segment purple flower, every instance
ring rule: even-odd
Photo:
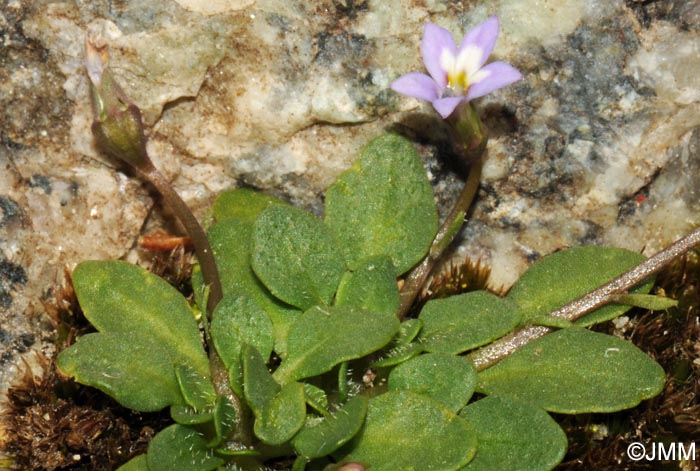
[[[484,65],[495,46],[499,29],[499,19],[495,14],[468,32],[462,40],[458,51],[451,32],[432,23],[426,23],[421,48],[424,64],[430,75],[415,72],[404,75],[392,82],[391,89],[399,93],[416,98],[430,101],[436,110],[443,118],[447,118],[459,104],[477,98],[522,79],[522,74],[509,64],[499,61]]]

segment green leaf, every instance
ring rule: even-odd
[[[368,403],[367,397],[357,396],[351,399],[332,415],[319,419],[309,419],[291,442],[298,454],[309,459],[325,456],[333,452],[352,438],[359,430],[364,420]]]
[[[326,195],[325,222],[337,240],[349,267],[354,270],[363,259],[383,255],[391,257],[398,274],[402,274],[423,258],[431,244],[438,227],[438,218],[431,186],[419,156],[409,141],[397,135],[385,135],[372,141],[363,149],[360,159],[328,188]]]
[[[242,380],[240,368],[241,349],[243,344],[249,344],[255,347],[265,360],[269,358],[273,348],[273,326],[266,311],[259,306],[256,302],[246,296],[226,296],[216,307],[211,325],[211,336],[215,347],[230,376],[231,387],[238,395],[242,393]]]
[[[420,331],[423,327],[423,323],[421,319],[414,318],[403,321],[400,326],[399,331],[393,342],[397,345],[407,345],[414,340]]]
[[[668,298],[656,295],[640,294],[619,294],[612,297],[612,302],[629,306],[639,307],[651,310],[664,310],[669,309],[678,305],[678,301]]]
[[[85,316],[98,331],[141,336],[147,337],[160,344],[177,346],[176,352],[183,358],[190,360],[181,362],[192,365],[199,371],[208,371],[208,363],[202,347],[198,328],[192,312],[185,298],[174,288],[161,278],[135,265],[116,260],[109,261],[88,261],[80,263],[73,272],[72,278],[77,297]]]
[[[311,214],[299,209],[280,205],[274,205],[267,208],[256,221],[253,239],[252,266],[256,274],[274,295],[285,302],[303,309],[307,309],[315,305],[329,305],[345,270],[341,256],[331,236],[321,220]]]
[[[379,349],[388,343],[399,328],[399,321],[393,313],[378,313],[345,306],[337,306],[329,308],[314,307],[303,314],[290,328],[288,339],[288,358],[284,360],[273,376],[282,384],[290,381],[318,375],[331,370],[336,364],[364,356]]]
[[[349,362],[346,361],[341,363],[338,367],[338,401],[342,403],[347,401],[349,396],[350,388],[352,381],[351,371],[349,373]]]
[[[117,471],[149,471],[146,454],[142,454],[135,457],[123,465],[118,468]]]
[[[242,359],[244,386],[245,398],[249,405],[256,415],[261,414],[266,404],[281,390],[281,386],[275,381],[268,370],[266,362],[255,347],[245,344],[242,350]]]
[[[467,422],[428,397],[407,391],[397,390],[374,397],[370,401],[364,426],[356,437],[339,451],[347,453],[342,460],[353,461],[371,464],[371,471],[422,471],[455,470],[467,464],[476,452],[476,436]]]
[[[568,328],[576,325],[572,322],[567,320],[560,317],[548,316],[538,316],[527,319],[530,325],[543,326],[558,329]]]
[[[306,413],[304,390],[303,384],[297,383],[290,383],[282,387],[274,380],[268,371],[265,363],[256,348],[246,344],[242,351],[243,358],[244,386],[245,397],[255,416],[254,432],[257,437],[267,444],[278,445],[288,441],[299,429],[303,424]]]
[[[256,347],[264,359],[269,358],[273,348],[272,322],[266,312],[256,302],[245,296],[236,296],[232,297],[225,297],[218,305],[214,313],[214,317],[211,324],[211,334],[215,345],[226,367],[230,367],[230,363],[239,362],[241,344],[246,343]]]
[[[285,205],[285,202],[275,197],[254,190],[243,188],[221,192],[215,202],[213,208],[214,216],[217,222],[231,220],[253,222],[258,218],[259,214],[271,205],[280,204]]]
[[[157,434],[149,443],[147,456],[148,460],[148,468],[152,471],[212,471],[225,462],[221,459],[213,456],[211,449],[206,447],[206,440],[195,429],[182,425],[176,424],[168,427]]]
[[[525,346],[494,366],[478,373],[477,390],[484,393],[512,397],[532,404],[549,411],[573,414],[593,412],[612,412],[636,406],[641,401],[655,396],[662,391],[665,375],[661,367],[631,343],[612,336],[596,333],[580,328],[571,328],[549,334]]]
[[[175,422],[184,425],[194,425],[206,423],[212,421],[214,417],[212,411],[198,412],[193,408],[189,406],[173,405],[170,409],[170,414]]]
[[[230,385],[233,392],[239,396],[243,396],[243,386],[244,382],[243,373],[242,360],[237,363],[232,363],[230,367],[227,369],[227,373]],[[242,353],[241,356],[242,359]]]
[[[254,426],[254,434],[265,443],[272,445],[280,445],[290,440],[303,425],[306,415],[306,407],[303,384],[294,382],[284,385],[279,393],[266,403],[260,414],[256,414],[256,418]]]
[[[286,333],[290,324],[302,312],[277,300],[261,282],[253,272],[250,263],[253,227],[260,213],[267,207],[274,204],[282,204],[281,201],[261,193],[241,189],[221,194],[214,205],[214,213],[218,222],[209,229],[208,236],[217,263],[225,297],[243,295],[255,302],[266,311],[272,321],[276,352],[283,357],[286,351]],[[193,275],[193,285],[196,298],[202,293],[202,278],[200,272],[196,266]],[[200,295],[197,304],[203,305]]]
[[[327,396],[324,390],[311,384],[303,383],[306,403],[320,413],[325,416],[329,415],[328,407],[329,409],[329,404]]]
[[[67,375],[75,377],[78,382],[97,388],[114,398],[125,407],[145,412],[156,411],[173,404],[184,404],[175,375],[170,351],[161,345],[139,337],[135,337],[127,341],[123,335],[108,333],[91,333],[80,338],[77,343],[60,353],[57,360],[58,367]]]
[[[419,317],[423,323],[423,328],[418,337],[426,351],[457,354],[486,344],[510,332],[519,322],[521,317],[517,306],[509,300],[498,297],[485,291],[475,291],[445,298],[428,301],[421,311]]]
[[[503,397],[490,396],[469,405],[458,414],[465,419],[476,432],[478,444],[478,451],[474,459],[465,466],[461,471],[526,470],[551,470],[563,459],[568,445],[566,435],[556,422],[543,410],[524,403]]]
[[[381,359],[373,363],[371,367],[378,368],[384,368],[397,365],[407,361],[419,355],[424,352],[424,346],[420,343],[416,342],[403,345],[398,345],[390,349],[385,353],[382,354]]]
[[[175,368],[176,377],[183,397],[186,403],[197,411],[204,411],[212,406],[216,399],[216,393],[214,386],[209,378],[201,375],[188,365],[176,365]]]
[[[232,433],[237,423],[238,418],[237,411],[231,400],[224,396],[217,396],[213,414],[214,422],[214,429],[215,435],[213,439],[207,443],[207,447],[215,447],[218,445]]]
[[[255,457],[263,455],[260,451],[250,448],[234,449],[221,448],[214,450],[218,455],[228,457]],[[259,471],[259,466],[253,468],[257,471]],[[232,470],[236,470],[235,466]],[[237,446],[235,443],[232,445]]]
[[[547,256],[535,263],[525,272],[508,293],[507,297],[518,305],[526,322],[531,318],[544,316],[596,288],[645,260],[644,256],[638,253],[622,249],[596,246],[582,246],[563,250]],[[627,305],[607,305],[579,319],[576,324],[580,326],[587,326],[615,318],[630,309]],[[653,284],[653,280],[644,283],[632,291],[635,293],[648,293]]]
[[[346,273],[341,280],[336,296],[335,304],[359,307],[371,311],[396,313],[400,305],[399,294],[396,277],[396,271],[391,260],[384,255],[360,262],[358,269]]]
[[[202,346],[198,327],[185,298],[165,281],[141,268],[121,261],[89,261],[81,263],[73,272],[73,282],[78,299],[86,318],[101,332],[83,336],[73,345],[59,354],[57,364],[64,373],[75,378],[79,382],[102,390],[127,407],[141,411],[154,411],[173,404],[185,404],[175,374],[174,364],[186,364],[203,377],[209,376],[208,362]]]
[[[470,361],[463,357],[440,353],[428,353],[414,358],[401,364],[391,371],[388,380],[388,390],[406,390],[416,393],[425,395],[439,402],[445,407],[456,413],[466,405],[473,393],[476,385],[476,370]]]
[[[379,360],[373,363],[371,367],[382,368],[398,365],[418,355],[424,351],[423,345],[418,342],[411,343],[422,329],[422,320],[413,318],[401,322],[399,330],[397,334],[388,347],[384,349]]]
[[[308,462],[308,460],[301,456],[298,456],[295,460],[292,466],[291,471],[305,471],[306,465]]]

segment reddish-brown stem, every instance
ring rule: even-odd
[[[439,229],[435,237],[428,253],[421,263],[411,270],[405,280],[400,293],[400,306],[397,316],[402,320],[410,309],[440,257],[455,237],[456,233],[455,229],[460,227],[468,210],[472,203],[478,189],[481,175],[482,161],[479,159],[472,164],[467,180],[451,211]]]
[[[165,201],[182,223],[191,239],[194,245],[196,257],[200,264],[205,286],[209,286],[209,294],[206,309],[210,319],[214,309],[223,296],[222,288],[215,259],[207,237],[203,229],[189,208],[158,169],[151,165],[144,169],[139,169],[145,178],[154,185]]]
[[[470,102],[464,102],[446,119],[451,135],[453,147],[463,166],[468,168],[469,173],[465,184],[452,209],[439,229],[425,258],[408,273],[400,292],[400,305],[397,315],[400,319],[404,319],[441,256],[448,247],[462,226],[468,210],[472,203],[479,187],[484,156],[488,140],[488,136],[478,114]]]

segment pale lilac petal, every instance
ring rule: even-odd
[[[447,85],[447,71],[443,68],[442,61],[443,51],[447,50],[454,58],[456,48],[453,36],[449,31],[432,23],[427,22],[425,25],[421,49],[424,63],[429,73],[433,78],[442,91]]]
[[[85,64],[88,75],[94,86],[99,87],[101,83],[102,76],[104,72],[104,67],[109,57],[109,52],[104,40],[97,29],[91,28],[86,31],[85,38],[86,57]]]
[[[439,96],[439,90],[438,86],[432,78],[422,73],[414,72],[402,76],[392,82],[390,86],[391,89],[401,94],[428,101],[435,101]]]
[[[472,29],[466,34],[461,43],[457,55],[460,56],[467,49],[476,49],[481,52],[476,65],[476,69],[481,68],[488,58],[495,46],[499,31],[499,20],[497,15],[494,15],[489,18]]]
[[[443,119],[446,119],[456,108],[461,102],[466,101],[466,97],[462,96],[457,97],[451,97],[441,98],[431,102],[436,111],[440,114]]]
[[[466,96],[467,100],[470,100],[478,98],[522,79],[522,74],[512,66],[504,62],[498,61],[487,65],[479,70],[469,88]]]

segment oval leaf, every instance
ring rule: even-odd
[[[168,349],[175,362],[189,365],[202,375],[208,375],[209,370],[207,357],[203,349],[198,326],[192,311],[183,295],[161,278],[137,266],[121,261],[88,261],[80,263],[73,272],[73,283],[78,300],[85,316],[98,331],[123,334],[127,340],[137,336],[147,339]]]
[[[404,362],[418,355],[424,351],[423,345],[418,342],[411,343],[422,329],[422,320],[413,318],[406,320],[401,323],[397,334],[392,341],[390,345],[383,350],[379,359],[372,364],[372,367],[379,368],[394,366]]]
[[[250,344],[256,348],[264,360],[269,359],[273,346],[273,326],[266,311],[259,306],[256,302],[246,296],[226,296],[216,307],[211,325],[211,335],[215,348],[226,368],[230,373],[231,386],[237,394],[241,393],[242,379],[240,367],[241,348],[243,344]]]
[[[226,297],[217,305],[211,325],[211,334],[218,353],[219,353],[225,366],[230,368],[230,363],[238,362],[241,345],[247,343],[257,348],[263,358],[269,358],[273,348],[272,322],[266,312],[254,301],[244,296]]]
[[[518,308],[512,301],[498,297],[485,291],[475,291],[445,298],[428,301],[421,311],[419,317],[423,323],[423,328],[418,337],[426,351],[457,354],[478,347],[496,339],[509,332],[519,323],[521,318]]]
[[[477,374],[478,390],[484,393],[512,397],[554,412],[575,414],[593,412],[612,412],[636,406],[640,401],[653,397],[661,392],[664,382],[664,371],[660,366],[630,342],[608,335],[596,333],[580,328],[571,328],[549,334],[527,345],[496,365]]]
[[[276,396],[266,403],[260,414],[256,414],[254,429],[255,435],[265,443],[272,445],[280,445],[290,440],[303,425],[306,415],[306,405],[303,385],[299,383],[289,383],[284,386]]]
[[[476,452],[476,435],[465,421],[426,396],[400,390],[387,392],[370,400],[364,427],[352,441],[340,451],[347,453],[343,460],[371,464],[371,471],[420,470],[420,471],[455,470],[467,464]]]
[[[542,409],[517,401],[503,397],[490,396],[469,405],[458,414],[464,418],[476,432],[478,444],[478,451],[475,457],[462,471],[522,470],[548,470],[554,468],[564,457],[568,444],[566,435],[556,422]]]
[[[266,363],[256,348],[246,344],[242,350],[242,359],[244,386],[245,397],[248,404],[256,415],[260,415],[266,404],[280,391],[281,387],[273,378],[268,369]]]
[[[419,156],[410,141],[396,135],[385,135],[370,142],[362,151],[360,159],[328,188],[326,195],[325,221],[337,240],[344,254],[346,262],[351,269],[358,268],[360,260],[383,254],[391,258],[399,274],[403,273],[423,258],[431,244],[438,227],[438,218],[431,186]]]
[[[329,408],[329,404],[327,396],[324,390],[311,384],[303,383],[305,395],[305,399],[308,405],[326,417],[329,413],[328,408]]]
[[[304,426],[291,442],[298,454],[309,459],[325,456],[333,452],[353,437],[359,430],[364,420],[367,408],[368,400],[362,396],[357,396],[351,399],[333,414],[325,418],[308,420]]]
[[[197,411],[201,412],[206,410],[213,406],[217,396],[213,385],[210,379],[199,374],[192,368],[188,365],[176,365],[175,368],[176,377],[183,397],[186,403]]]
[[[207,447],[214,447],[218,445],[232,433],[238,421],[238,414],[236,408],[230,399],[224,396],[217,396],[213,414],[215,434],[211,441],[207,443]]]
[[[170,409],[170,415],[175,422],[184,425],[195,425],[210,422],[214,419],[213,413],[212,411],[198,412],[193,408],[189,406],[173,405]]]
[[[476,371],[471,362],[463,357],[448,354],[436,353],[431,353],[418,356],[397,366],[388,376],[388,390],[406,390],[416,393],[425,395],[439,402],[453,412],[457,412],[466,405],[473,393],[476,385]]]
[[[399,328],[399,321],[393,313],[377,313],[345,306],[337,306],[330,308],[314,307],[302,315],[290,328],[288,339],[288,358],[284,360],[274,375],[278,382],[283,384],[290,381],[318,375],[331,370],[336,364],[361,357],[379,349],[388,343]]]
[[[168,427],[157,434],[149,443],[147,456],[148,460],[148,468],[152,471],[212,471],[225,462],[221,459],[213,456],[212,450],[206,447],[206,441],[202,435],[194,429],[187,426],[176,424]]]
[[[412,319],[408,319],[402,322],[398,333],[393,342],[397,345],[407,345],[411,343],[416,337],[423,327],[423,322],[419,319],[416,318]]]
[[[639,253],[617,248],[594,246],[582,246],[568,249],[548,255],[531,266],[513,286],[507,297],[518,305],[523,315],[523,321],[546,315],[603,284],[643,261],[645,257]],[[582,326],[587,326],[612,319],[630,310],[629,306],[609,304],[579,319],[576,324]],[[649,293],[654,280],[646,282],[634,289],[633,293]]]
[[[234,189],[236,190],[225,191],[219,194],[213,206],[214,219],[218,222],[229,220],[243,221],[253,223],[264,210],[271,205],[280,204],[285,205],[285,202],[275,197],[253,190],[245,188]]]
[[[137,336],[129,339],[120,334],[103,333],[92,333],[83,336],[73,345],[59,354],[57,364],[62,372],[73,377],[80,383],[97,388],[114,398],[123,406],[143,412],[157,411],[170,405],[185,405],[175,374],[171,351],[161,345]]]
[[[678,301],[670,298],[655,295],[643,294],[619,294],[612,297],[612,302],[629,306],[638,307],[651,310],[664,310],[669,309],[678,305]]]
[[[175,364],[185,365],[204,379],[209,379],[208,361],[202,346],[198,327],[192,312],[184,297],[165,281],[141,268],[121,261],[90,261],[81,263],[73,272],[73,281],[77,297],[86,317],[101,333],[84,336],[58,356],[57,364],[65,374],[75,377],[77,381],[99,388],[126,406],[141,411],[154,411],[170,405],[185,404],[175,375]]]
[[[335,305],[343,305],[354,306],[376,312],[385,312],[396,313],[400,304],[399,294],[396,277],[396,271],[391,260],[385,256],[380,256],[361,262],[359,267],[354,271],[346,273],[340,281],[335,301]]]
[[[257,277],[251,267],[250,262],[253,230],[255,222],[263,210],[272,204],[285,204],[281,201],[261,193],[245,189],[221,193],[214,206],[214,212],[217,222],[209,228],[208,236],[217,264],[225,297],[243,295],[255,302],[266,311],[272,322],[275,342],[275,349],[282,357],[286,351],[286,333],[291,321],[302,312],[283,303],[273,296]],[[192,278],[194,291],[198,305],[202,306],[202,280],[201,273],[196,266]]]
[[[274,205],[267,208],[260,216],[255,224],[251,264],[256,274],[274,295],[285,302],[303,309],[307,309],[315,305],[329,305],[345,270],[343,262],[332,238],[321,220],[311,214],[299,209],[280,205]]]
[[[425,351],[421,343],[415,342],[416,343],[402,344],[398,345],[391,348],[382,353],[380,359],[372,364],[372,367],[379,368],[384,368],[397,365],[407,361],[419,355]]]

